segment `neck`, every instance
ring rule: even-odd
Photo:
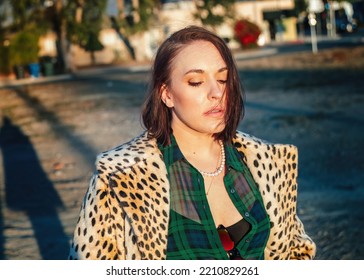
[[[218,148],[218,143],[211,134],[195,134],[182,132],[177,130],[178,131],[173,131],[174,136],[177,142],[180,149],[186,156],[190,155],[192,156],[197,154],[201,155],[205,154],[210,156],[213,151],[218,151],[217,146]]]
[[[220,142],[214,139],[212,135],[203,134],[199,135],[195,134],[192,135],[187,133],[178,133],[178,131],[174,131],[173,133],[177,143],[181,151],[184,156],[201,174],[206,173],[212,173],[216,172],[218,168],[221,163],[222,155]]]

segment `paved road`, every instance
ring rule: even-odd
[[[80,73],[76,78],[55,82],[0,89],[0,259],[64,259],[67,255],[69,239],[73,231],[82,198],[93,170],[93,163],[96,154],[127,140],[142,131],[139,118],[139,112],[147,85],[149,71],[141,69],[114,68]],[[364,185],[363,141],[364,115],[362,110],[364,103],[364,68],[294,69],[282,62],[282,67],[273,70],[269,67],[245,67],[241,59],[240,72],[246,92],[246,116],[240,126],[241,130],[273,142],[297,144],[299,151],[299,190],[298,213],[306,225],[306,229],[318,245],[317,259],[364,259],[364,253]]]

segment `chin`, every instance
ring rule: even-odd
[[[211,133],[213,134],[217,134],[223,132],[225,128],[225,124],[224,126],[219,127],[215,129],[213,129]]]

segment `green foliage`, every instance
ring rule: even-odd
[[[11,26],[6,28],[1,28],[0,42],[2,46],[0,50],[0,54],[2,57],[1,62],[3,65],[0,70],[2,73],[9,73],[13,66],[18,65],[24,65],[36,62],[38,62],[39,45],[38,45],[40,36],[48,30],[50,25],[45,18],[45,12],[42,0],[8,0],[11,8],[13,18],[13,22]]]
[[[234,18],[233,6],[236,0],[200,0],[195,2],[197,12],[194,14],[195,18],[201,20],[203,25],[215,27],[224,23],[227,18]]]
[[[132,16],[124,17],[123,11],[119,11],[119,16],[116,20],[117,25],[123,32],[123,34],[127,36],[148,30],[152,22],[157,21],[156,8],[157,10],[161,2],[158,0],[140,0],[138,8],[133,10],[139,15],[137,22]]]
[[[37,28],[43,32],[49,27],[45,19],[44,14],[44,8],[42,0],[9,0],[9,3],[12,8],[12,14],[14,21],[13,25],[15,30],[22,30],[26,28],[30,24],[37,24]]]
[[[12,37],[10,41],[9,52],[10,57],[10,61],[11,66],[18,65],[25,65],[31,63],[38,62],[38,57],[39,47],[38,43],[39,39],[39,34],[30,28],[29,30],[24,30],[19,32]]]
[[[84,47],[85,50],[91,52],[95,51],[99,51],[103,49],[104,48],[100,41],[99,41],[98,37],[96,33],[90,32],[87,41]]]
[[[91,0],[85,1],[73,0],[69,0],[63,12],[63,16],[66,22],[67,39],[71,42],[76,44],[88,51],[96,51],[102,49],[102,45],[97,38],[99,33],[103,26],[103,22],[104,12],[106,8],[107,0]],[[81,15],[80,19],[77,18],[78,15]]]

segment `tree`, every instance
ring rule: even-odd
[[[95,63],[95,52],[104,48],[98,38],[100,32],[103,27],[104,22],[104,18],[107,0],[69,0],[63,12],[66,24],[66,34],[67,38],[70,42],[78,45],[87,51],[90,52],[92,63]]]
[[[218,26],[225,22],[227,18],[234,18],[234,12],[233,7],[236,1],[237,0],[199,0],[195,2],[197,11],[194,15],[196,19],[199,19],[203,25],[214,27]]]
[[[99,41],[97,33],[91,31],[88,35],[88,38],[86,43],[83,47],[86,51],[90,52],[92,64],[95,64],[96,60],[95,59],[95,51],[99,51],[103,49],[104,48],[101,42]]]
[[[15,67],[19,69],[30,64],[39,63],[38,59],[39,47],[39,37],[46,33],[50,26],[46,20],[42,0],[8,0],[9,6],[10,4],[13,22],[3,31],[5,34],[6,39],[9,44],[7,49],[8,61],[8,67]]]
[[[156,21],[158,19],[157,15],[157,11],[160,7],[160,0],[118,0],[119,16],[117,20],[119,26],[127,36],[148,30],[152,21]]]
[[[57,62],[60,72],[67,71],[70,69],[69,63],[65,57],[68,51],[68,43],[66,33],[66,23],[64,15],[63,17],[63,13],[64,7],[63,0],[56,0],[56,4],[52,7],[51,11],[53,11],[53,28],[56,33],[57,37],[56,41],[57,53]]]
[[[92,62],[95,63],[95,52],[103,49],[103,45],[99,40],[99,34],[102,28],[107,26],[111,26],[115,29],[130,51],[132,58],[135,58],[134,51],[128,39],[132,35],[147,30],[150,26],[151,22],[157,18],[156,11],[160,6],[160,0],[117,0],[119,11],[118,16],[111,21],[105,13],[107,0],[54,0],[52,5],[48,6],[44,6],[45,0],[8,0],[11,5],[13,14],[14,22],[11,30],[19,30],[33,25],[37,31],[41,29],[44,31],[51,29],[56,33],[57,37],[56,43],[57,51],[56,67],[60,73],[71,67],[68,66],[69,59],[66,59],[71,44],[76,44],[90,53]]]
[[[37,30],[41,33],[46,31],[49,27],[45,19],[44,15],[43,0],[9,0],[9,3],[12,9],[13,25],[13,30],[23,30],[28,29],[28,25],[37,25]]]
[[[55,64],[57,72],[61,73],[68,69],[67,63],[64,57],[67,52],[67,45],[65,23],[63,15],[64,13],[64,5],[63,7],[64,0],[55,0],[48,4],[47,6],[44,0],[9,0],[12,10],[14,23],[11,28],[13,31],[17,31],[27,29],[27,30],[32,29],[31,32],[40,36],[49,30],[53,30],[56,34],[57,38],[56,41],[57,55],[56,64]]]
[[[11,70],[10,69],[10,59],[9,54],[10,56],[9,42],[6,37],[6,28],[4,28],[3,23],[5,20],[5,15],[4,11],[0,11],[0,73],[2,73],[9,74]],[[2,1],[0,1],[0,6],[2,3]]]
[[[160,0],[117,0],[118,10],[118,17],[112,17],[110,18],[112,26],[117,33],[119,37],[124,43],[128,50],[132,59],[135,59],[135,53],[134,49],[130,43],[129,38],[133,35],[148,30],[150,27],[152,22],[158,22],[157,12],[160,7]]]

